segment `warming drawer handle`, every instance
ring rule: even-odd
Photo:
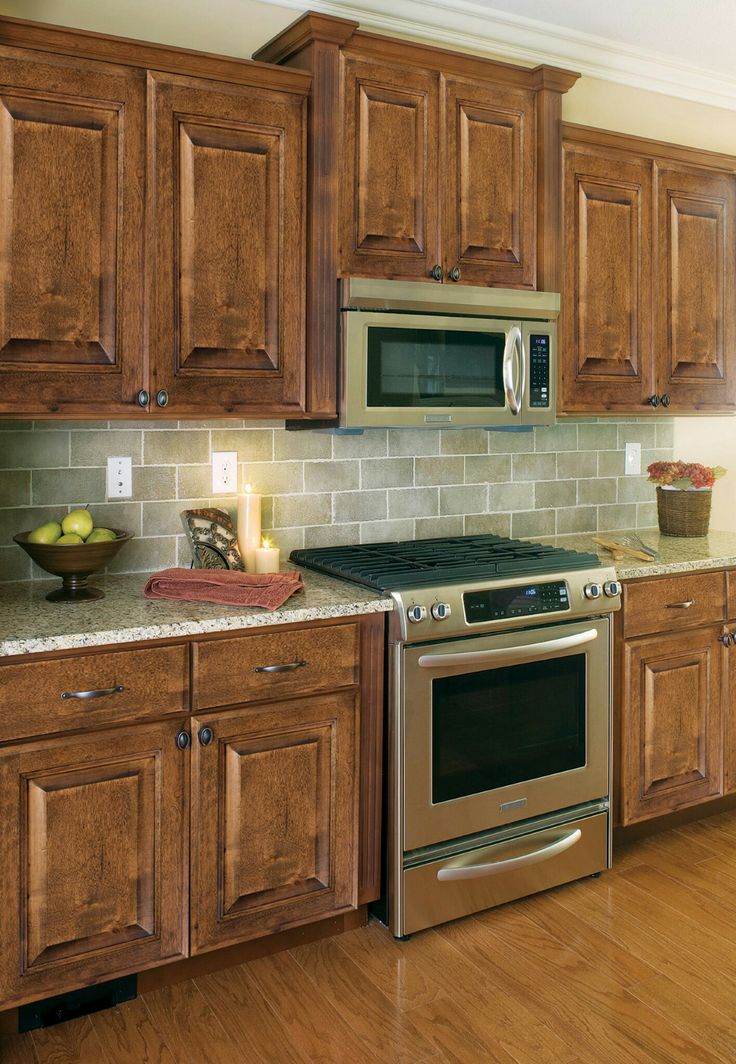
[[[423,654],[418,659],[418,665],[423,668],[442,668],[487,663],[497,665],[521,662],[587,644],[597,639],[598,633],[596,629],[589,629],[579,633],[541,642],[529,643],[507,648],[450,654]]]
[[[568,850],[578,842],[582,835],[580,828],[576,828],[566,835],[544,846],[510,858],[473,863],[474,852],[462,855],[438,870],[436,878],[440,881],[459,881],[485,877],[524,867],[550,859]]]
[[[518,375],[521,376],[520,366],[522,362],[522,336],[519,327],[515,325],[509,329],[504,349],[502,365],[502,377],[506,399],[510,410],[513,415],[519,415],[521,398],[517,397],[514,386],[514,360],[517,365]]]
[[[295,670],[295,669],[306,666],[307,662],[303,660],[299,660],[290,663],[265,666],[258,666],[254,668],[254,671],[261,673],[277,673]]]
[[[60,695],[63,700],[68,699],[92,699],[120,693],[124,691],[124,685],[116,685],[109,688],[74,692],[64,692]]]
[[[679,609],[687,609],[693,606],[695,600],[689,600],[670,604],[666,604],[666,608]]]

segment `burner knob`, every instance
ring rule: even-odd
[[[447,619],[451,614],[451,608],[448,603],[436,602],[431,606],[431,615],[435,620],[440,621]]]
[[[427,615],[427,611],[425,607],[421,605],[414,605],[408,608],[407,613],[408,620],[412,623],[417,623],[423,621]]]
[[[600,584],[596,583],[589,583],[584,588],[584,594],[587,599],[594,600],[600,598],[603,590]]]
[[[620,582],[616,580],[604,582],[603,588],[604,592],[607,597],[615,597],[621,594],[621,586]]]

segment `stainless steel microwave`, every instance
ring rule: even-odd
[[[427,283],[353,278],[342,283],[340,320],[341,334],[341,428],[475,426],[493,428],[549,425],[555,423],[556,379],[556,324],[560,301],[558,294],[503,289],[460,287]]]

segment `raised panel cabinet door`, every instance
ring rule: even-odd
[[[193,726],[191,932],[191,948],[193,954],[253,938],[354,908],[357,902],[357,775],[356,744],[358,696],[355,690],[278,703],[256,710],[244,709],[198,717]]]
[[[652,188],[651,162],[575,148],[574,143],[564,143],[564,275],[562,317],[558,352],[560,376],[559,401],[562,412],[645,411],[644,401],[653,389],[651,208]]]
[[[154,121],[153,183],[155,191],[154,312],[151,327],[152,402],[184,415],[253,414],[295,415],[303,410],[305,385],[305,171],[306,99],[300,94],[157,75],[151,75]]]
[[[32,53],[0,47],[0,382],[0,413],[13,415],[101,417],[134,412],[137,393],[144,386],[143,331],[143,223],[145,168],[145,73],[71,61],[45,62]]]
[[[624,826],[698,803],[722,793],[722,673],[726,651],[720,640],[721,627],[711,627],[670,635],[656,635],[646,639],[626,641],[624,645],[621,727],[621,821]]]
[[[533,92],[512,92],[476,83],[447,78],[444,93],[444,116],[446,136],[446,171],[440,175],[445,197],[443,244],[446,272],[458,267],[461,282],[488,285],[509,285],[534,288],[536,275],[535,236],[536,228],[535,101]]]
[[[177,748],[175,737],[181,725],[174,720],[164,724],[140,725],[97,734],[24,744],[0,752],[0,806],[3,828],[0,837],[0,1008],[36,999],[185,956],[187,947],[186,904],[187,754]]]
[[[704,169],[656,165],[657,296],[656,348],[658,355],[658,392],[670,394],[672,413],[679,407],[690,410],[733,410],[736,406],[736,197],[736,173],[718,173]]]
[[[344,106],[343,179],[341,183],[339,232],[341,271],[345,275],[431,280],[433,268],[441,265],[439,241],[438,133],[439,75],[408,67],[403,69],[347,57],[344,67]]]

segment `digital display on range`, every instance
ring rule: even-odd
[[[550,583],[527,585],[521,587],[507,588],[468,592],[463,595],[465,617],[467,624],[486,622],[495,620],[536,615],[569,610],[570,606],[567,585],[563,580]]]

